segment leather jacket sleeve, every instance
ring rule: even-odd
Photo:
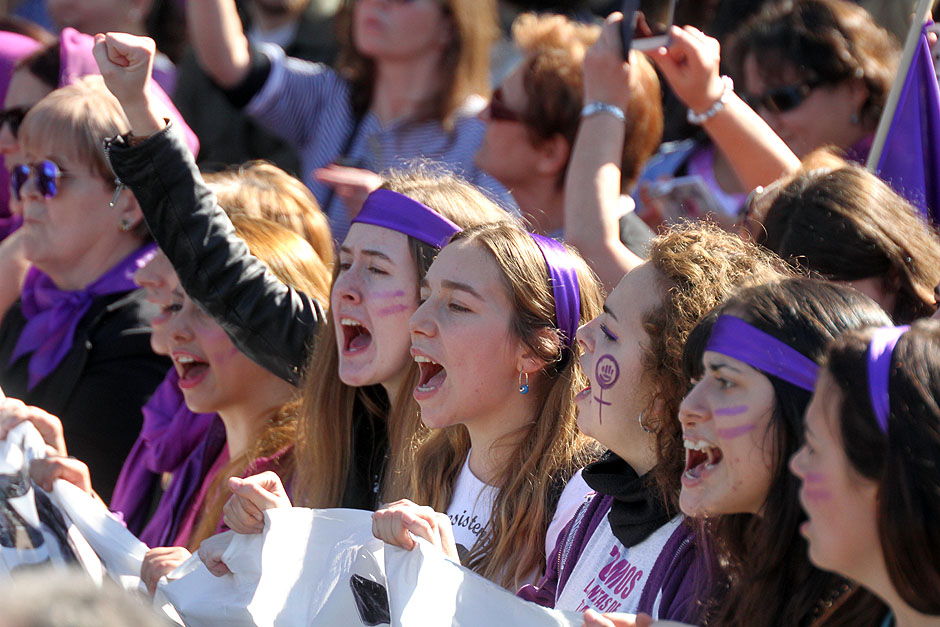
[[[106,153],[116,176],[134,192],[153,237],[172,263],[187,294],[219,322],[239,349],[254,361],[279,377],[297,385],[309,351],[324,314],[318,302],[280,282],[259,259],[251,255],[245,243],[236,235],[231,222],[205,184],[189,151],[172,125],[168,124],[166,129],[132,146],[121,136],[106,142]]]

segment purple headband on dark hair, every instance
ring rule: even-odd
[[[910,329],[909,325],[895,327],[882,327],[875,330],[869,347],[867,369],[869,393],[873,412],[877,423],[882,433],[887,434],[890,408],[889,383],[892,353],[901,336]]]
[[[717,352],[741,361],[767,374],[781,379],[810,392],[814,390],[819,368],[818,364],[795,349],[765,332],[760,330],[741,319],[730,315],[720,315],[715,323],[705,350]]]
[[[530,235],[540,249],[548,269],[555,305],[557,326],[564,336],[564,343],[569,348],[573,347],[580,317],[580,288],[573,256],[563,245],[554,239],[536,234],[530,232]]]
[[[368,196],[361,209],[351,222],[369,224],[393,230],[408,235],[439,249],[445,245],[453,235],[462,229],[451,221],[423,204],[402,194],[386,189],[378,189]]]

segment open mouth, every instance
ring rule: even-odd
[[[209,364],[191,355],[185,354],[178,354],[174,356],[174,361],[179,375],[180,385],[184,387],[195,385],[205,376],[209,369]]]
[[[344,332],[343,352],[347,354],[361,352],[370,346],[372,341],[372,336],[370,331],[358,321],[348,318],[341,318],[340,323]]]
[[[704,473],[714,468],[722,460],[722,453],[721,449],[704,440],[693,441],[686,438],[683,443],[686,450],[686,464],[684,472],[684,477],[691,480],[696,480],[702,477]]]
[[[418,384],[415,391],[424,392],[430,392],[440,387],[446,379],[447,375],[446,370],[439,364],[424,356],[417,355],[413,357],[419,367],[420,375]]]

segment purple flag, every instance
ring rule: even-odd
[[[877,174],[936,224],[940,224],[940,91],[925,31],[923,31],[906,77],[876,170]]]

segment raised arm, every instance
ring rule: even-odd
[[[691,26],[680,28],[674,26],[671,31],[672,43],[668,48],[662,48],[651,53],[651,57],[676,95],[693,113],[708,115],[702,123],[704,129],[730,162],[742,184],[748,189],[768,185],[782,176],[795,172],[800,166],[799,159],[761,117],[730,89],[726,89],[725,83],[719,75],[720,51],[719,42]],[[723,99],[714,115],[707,114]]]
[[[147,89],[154,47],[151,39],[122,34],[98,36],[94,52],[108,87],[120,101],[129,120],[135,146],[118,137],[108,148],[109,160],[117,176],[134,191],[154,239],[173,264],[184,290],[220,323],[241,351],[279,377],[297,384],[312,340],[324,315],[318,303],[278,281],[237,236],[232,225],[201,178],[192,157],[165,122],[156,103],[149,97]]]
[[[186,3],[186,13],[188,37],[201,67],[216,83],[225,88],[231,88],[239,85],[248,74],[250,63],[249,44],[236,8],[234,0],[195,0]]]
[[[623,121],[611,113],[602,112],[582,118],[572,151],[565,183],[565,241],[578,248],[609,292],[615,287],[625,273],[642,263],[642,259],[629,250],[620,240],[618,208],[621,190],[621,174],[620,167],[625,131]],[[600,102],[626,111],[630,100],[629,65],[623,61],[618,34],[619,25],[622,18],[618,12],[609,17],[600,37],[587,53],[584,63],[584,103]]]

